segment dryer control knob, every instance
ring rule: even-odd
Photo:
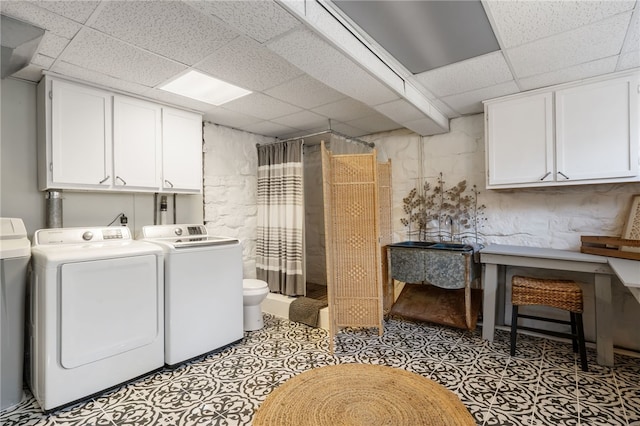
[[[181,228],[175,228],[175,230],[174,231],[177,236],[181,236],[183,232]]]
[[[82,236],[83,240],[88,241],[92,239],[93,237],[93,233],[90,231],[85,231]]]

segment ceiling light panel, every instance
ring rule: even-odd
[[[173,80],[158,87],[159,89],[204,102],[213,105],[218,106],[252,93],[251,91],[238,87],[226,82],[214,78],[199,72],[192,70]]]

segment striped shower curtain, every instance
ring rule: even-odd
[[[270,291],[291,296],[305,295],[305,279],[303,258],[304,236],[304,209],[302,155],[302,140],[275,143],[258,146],[257,215],[257,235],[256,258],[257,278],[266,281],[269,285]]]

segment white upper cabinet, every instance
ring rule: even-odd
[[[202,119],[200,115],[170,108],[163,107],[162,141],[163,161],[163,177],[162,186],[166,191],[178,191],[201,192],[203,183],[202,178]]]
[[[159,190],[161,160],[160,156],[161,138],[161,106],[156,104],[132,98],[114,95],[113,111],[114,115],[113,139],[114,186],[127,186],[127,189],[143,188]]]
[[[487,128],[492,142],[487,145],[487,157],[489,174],[488,179],[488,185],[517,184],[539,182],[553,179],[552,175],[554,163],[553,142],[553,97],[551,93],[544,93],[517,99],[510,102],[501,102],[490,105],[489,113],[485,115]]]
[[[638,79],[629,76],[610,80],[556,91],[556,142],[558,179],[575,180],[615,178],[636,176],[638,172]]]
[[[40,189],[97,190],[140,192],[201,193],[202,189],[202,117],[198,114],[167,107],[147,101],[45,76],[38,86],[38,177]]]
[[[618,74],[614,77],[595,79],[588,83],[568,84],[485,102],[487,188],[503,188],[569,185],[638,181],[639,145],[638,123],[640,119],[638,107],[640,82],[637,72]]]
[[[62,82],[43,79],[38,94],[39,102],[42,107],[38,112],[38,120],[41,124],[46,121],[49,125],[42,124],[38,133],[39,145],[39,189],[54,188],[63,189],[67,188],[90,189],[108,188],[111,183],[111,122],[111,96],[108,92]]]

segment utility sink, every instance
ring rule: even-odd
[[[461,251],[474,251],[474,247],[472,245],[450,242],[441,242],[419,241],[406,241],[404,242],[396,243],[389,245],[392,247],[415,248],[431,249],[438,250]]]
[[[480,248],[469,244],[450,242],[406,241],[388,245],[388,253],[391,269],[391,278],[408,283],[428,283],[443,288],[453,289],[466,287],[480,275],[480,266],[478,252]]]

